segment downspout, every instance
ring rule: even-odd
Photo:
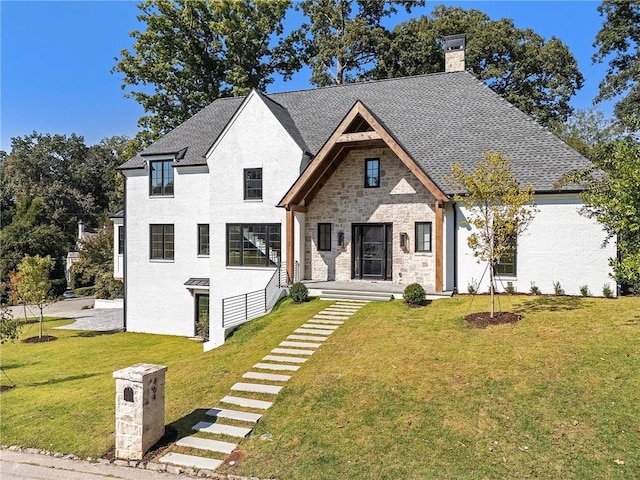
[[[127,217],[126,213],[127,207],[127,179],[126,175],[122,174],[124,179],[123,189],[124,187],[123,198],[123,222],[125,239],[123,253],[123,330],[127,332],[127,261],[128,257],[127,250],[128,237],[127,228]]]
[[[457,284],[458,280],[458,235],[457,212],[457,207],[456,202],[452,202],[453,210],[453,226],[454,230],[453,235],[453,293],[456,294],[458,293],[458,288]]]

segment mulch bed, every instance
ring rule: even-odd
[[[0,385],[0,392],[3,392],[11,389],[15,387],[15,385]]]
[[[44,335],[41,337],[30,337],[22,340],[23,343],[37,343],[48,342],[53,341],[57,339],[57,337],[49,335]]]
[[[479,312],[467,315],[465,318],[466,323],[475,328],[485,328],[490,325],[498,325],[512,323],[517,323],[522,317],[522,315],[510,312],[498,312],[494,313],[494,318],[490,318],[490,312]]]

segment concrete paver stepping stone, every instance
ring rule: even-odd
[[[258,363],[253,366],[253,368],[270,370],[279,371],[296,371],[301,367],[293,365],[274,364],[266,363]]]
[[[312,348],[317,348],[321,346],[323,344],[318,343],[304,342],[288,341],[284,341],[279,344],[279,346],[286,347],[291,347]]]
[[[335,304],[326,308],[328,309],[332,309],[344,311],[354,312],[358,311],[361,307],[357,306],[346,305],[340,304]]]
[[[234,410],[230,409],[216,408],[212,408],[206,412],[206,415],[218,418],[223,418],[247,422],[257,423],[263,415],[260,414],[247,412]]]
[[[238,445],[234,443],[197,437],[193,436],[188,437],[185,437],[176,442],[176,445],[182,447],[199,449],[228,454],[235,450]]]
[[[335,315],[347,317],[353,315],[353,312],[348,312],[343,310],[330,308],[328,308],[318,312],[318,313],[322,315],[323,314]]]
[[[297,335],[293,334],[288,336],[287,335],[287,339],[292,340],[299,340],[318,341],[325,341],[326,337],[313,336],[309,335]]]
[[[316,314],[313,318],[317,319],[336,320],[344,321],[348,319],[348,317],[339,316],[335,315],[321,314]]]
[[[299,328],[294,330],[295,333],[311,334],[318,335],[325,335],[327,336],[333,333],[333,330],[320,330],[308,328]]]
[[[210,470],[214,470],[224,463],[221,460],[206,458],[172,452],[160,458],[160,463],[167,463],[188,468],[194,468]]]
[[[199,422],[191,428],[193,430],[208,433],[226,435],[235,437],[244,438],[252,432],[252,428],[240,427],[218,423],[203,422]]]
[[[344,301],[339,301],[334,304],[334,306],[351,306],[360,308],[364,306],[370,302],[364,301],[359,302],[355,301],[350,301],[342,300]]]
[[[321,325],[317,324],[305,323],[299,328],[309,328],[316,329],[331,330],[335,330],[339,328],[339,325]]]
[[[264,357],[263,356],[263,360],[273,361],[277,362],[294,363],[303,363],[307,361],[308,360],[307,358],[295,357],[282,356],[274,355],[268,355]]]
[[[281,386],[240,382],[238,382],[231,387],[231,390],[235,391],[239,391],[257,393],[278,394],[283,387]]]
[[[264,401],[232,396],[224,396],[220,401],[224,403],[232,404],[247,408],[266,409],[270,408],[273,404],[273,402]]]
[[[285,382],[287,381],[292,377],[289,375],[273,374],[269,373],[255,372],[247,372],[241,377],[251,379],[265,380],[274,381],[278,381]]]
[[[318,317],[318,318],[315,317],[307,321],[307,323],[323,324],[330,325],[340,325],[344,324],[344,321],[338,320],[331,320],[323,319],[322,317]]]
[[[275,348],[270,352],[278,354],[299,355],[313,355],[315,352],[315,350],[305,350],[297,349],[279,348]]]

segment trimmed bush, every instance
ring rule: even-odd
[[[294,303],[298,304],[303,303],[308,301],[308,289],[302,282],[298,282],[293,284],[290,288],[289,294],[292,299]]]
[[[424,289],[419,283],[414,283],[406,286],[403,294],[405,302],[410,305],[426,305],[426,293]]]
[[[530,293],[533,295],[540,295],[540,292],[541,294],[539,287],[534,283],[536,282],[531,282]]]
[[[605,298],[613,298],[614,294],[612,289],[609,283],[606,283],[603,287],[602,293]]]
[[[95,292],[95,287],[93,286],[88,286],[90,287],[85,287],[77,288],[74,290],[74,294],[78,297],[90,296],[94,294]]]
[[[584,297],[592,296],[587,285],[581,285],[579,288],[581,296]]]

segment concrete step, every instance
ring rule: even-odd
[[[315,317],[307,321],[307,323],[321,324],[330,325],[340,325],[344,324],[344,321],[338,320],[329,320]]]
[[[277,381],[284,382],[288,381],[291,377],[290,375],[283,375],[267,373],[255,372],[247,372],[242,376],[243,378],[260,380]]]
[[[218,408],[214,408],[207,411],[206,415],[218,418],[223,418],[246,422],[257,423],[263,415],[260,414],[247,412],[228,409]]]
[[[266,363],[258,363],[253,366],[253,368],[269,370],[280,371],[296,371],[301,367],[293,365],[274,364]]]
[[[320,341],[322,342],[326,340],[326,337],[313,336],[309,335],[297,335],[293,334],[293,335],[286,336],[288,340],[299,340],[316,341]]]
[[[323,344],[317,343],[306,342],[284,341],[279,344],[279,346],[286,347],[290,347],[311,348],[317,348],[321,346]]]
[[[235,437],[244,438],[250,434],[253,428],[240,427],[217,423],[203,422],[199,422],[191,428],[192,430],[214,434],[226,435]]]
[[[224,396],[220,401],[224,403],[227,403],[247,408],[266,409],[270,408],[273,404],[273,402],[264,401],[232,396]]]
[[[290,363],[303,363],[307,361],[309,359],[305,358],[297,357],[292,357],[273,355],[268,355],[264,357],[263,356],[263,360],[279,362]]]
[[[370,302],[366,301],[344,300],[338,300],[331,306],[345,306],[349,307],[358,308],[358,309],[368,304]]]
[[[299,328],[323,329],[321,330],[335,330],[339,328],[339,325],[322,325],[309,323],[305,323]]]
[[[185,437],[176,442],[176,445],[181,447],[192,448],[228,454],[235,450],[237,446],[237,444],[192,436]]]
[[[272,394],[277,395],[282,388],[282,386],[278,386],[262,384],[246,383],[242,382],[238,382],[231,387],[231,390],[236,391]]]
[[[332,320],[339,321],[343,321],[343,322],[349,318],[349,317],[340,316],[336,315],[332,315],[319,313],[320,314],[317,314],[312,318],[317,319]]]
[[[297,355],[305,355],[309,356],[314,354],[316,350],[304,350],[298,349],[278,348],[274,348],[271,352],[276,354]]]
[[[358,291],[352,290],[348,291],[336,290],[322,290],[320,296],[321,300],[349,300],[372,301],[388,301],[393,298],[403,299],[403,294],[398,292],[384,292],[362,291]]]
[[[336,303],[326,308],[330,309],[334,309],[344,311],[353,312],[357,312],[361,307],[362,306],[348,305]]]
[[[159,459],[160,462],[180,466],[187,468],[193,468],[211,470],[211,471],[216,470],[219,466],[223,464],[222,460],[213,459],[171,452],[165,455]]]
[[[354,314],[352,313],[354,312],[346,312],[342,310],[330,308],[328,308],[319,312],[318,315],[330,315],[343,317],[347,317],[347,318]]]
[[[333,330],[319,330],[308,328],[299,328],[294,330],[294,333],[308,334],[319,335],[323,335],[327,336],[333,333]]]

